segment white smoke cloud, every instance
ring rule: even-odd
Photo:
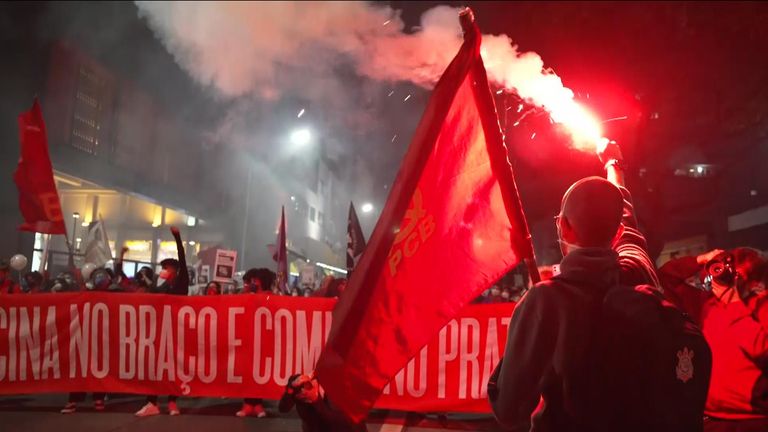
[[[358,2],[170,2],[139,1],[137,5],[141,16],[145,18],[179,64],[203,85],[213,85],[225,96],[232,97],[252,93],[268,98],[277,97],[282,90],[275,85],[279,80],[282,66],[304,67],[310,73],[331,69],[338,60],[346,57],[356,65],[359,73],[375,79],[391,81],[410,81],[422,85],[429,85],[437,80],[461,43],[460,30],[455,9],[439,5],[422,16],[422,30],[410,35],[403,34],[404,26],[397,10]]]
[[[419,30],[408,34],[398,11],[389,7],[360,2],[169,2],[141,1],[137,4],[139,11],[181,66],[203,85],[212,86],[226,99],[250,94],[268,100],[275,100],[288,88],[298,85],[319,100],[327,96],[327,88],[316,89],[318,80],[327,79],[330,87],[337,87],[337,95],[344,92],[344,84],[331,78],[340,62],[350,62],[360,76],[388,82],[408,81],[424,87],[432,87],[456,53],[462,41],[457,8],[438,6],[423,13]],[[483,36],[483,56],[490,80],[515,91],[530,102],[548,109],[555,121],[562,122],[572,131],[576,142],[600,138],[593,119],[573,102],[573,92],[564,86],[558,76],[544,68],[544,61],[534,52],[519,52],[508,36]],[[283,75],[285,67],[303,71],[306,79],[302,84]],[[350,102],[341,97],[339,105]]]

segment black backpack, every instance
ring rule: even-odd
[[[700,432],[703,428],[703,412],[710,380],[712,361],[711,350],[700,330],[688,316],[663,298],[662,294],[650,286],[618,286],[608,290],[602,299],[597,316],[592,364],[591,411],[600,421],[602,430],[673,432]]]

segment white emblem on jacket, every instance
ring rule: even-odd
[[[677,352],[678,363],[676,369],[677,378],[684,383],[688,381],[693,378],[694,370],[692,359],[694,356],[694,352],[686,347],[682,350]]]

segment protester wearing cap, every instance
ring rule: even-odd
[[[728,251],[716,250],[697,256],[689,256],[669,261],[660,268],[659,272],[667,298],[689,314],[701,328],[713,354],[712,376],[705,409],[706,418],[704,428],[706,432],[733,431],[768,431],[768,296],[765,289],[768,278],[768,262],[761,252],[750,248],[741,247]]]

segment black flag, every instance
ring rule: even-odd
[[[365,248],[365,241],[361,227],[352,201],[349,208],[347,238],[347,276],[348,278],[357,263]]]

